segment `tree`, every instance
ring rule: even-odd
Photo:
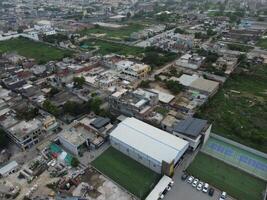
[[[74,101],[67,101],[63,106],[63,111],[66,113],[68,113],[74,116],[76,116],[81,114],[85,112],[86,111],[87,111],[84,104],[81,104]]]
[[[101,112],[101,108],[100,107],[102,103],[102,100],[98,97],[97,97],[90,99],[88,102],[88,106],[90,111],[91,109],[95,114],[99,114]]]
[[[171,80],[169,80],[165,82],[167,88],[174,94],[176,94],[180,93],[183,88],[183,87],[179,82]]]
[[[149,88],[150,84],[149,86],[150,82],[149,80],[142,80],[139,86],[142,88]]]
[[[210,36],[212,36],[216,34],[217,32],[212,30],[210,27],[207,31],[207,35]]]
[[[8,140],[6,134],[4,130],[0,129],[0,149],[4,149],[7,145],[8,144]]]
[[[130,18],[131,17],[131,13],[129,11],[127,14],[127,18]]]
[[[83,76],[81,77],[74,77],[73,79],[74,83],[74,87],[76,87],[81,88],[85,82],[85,78]]]
[[[76,157],[73,157],[71,161],[71,166],[75,168],[79,166],[80,162],[79,161]]]
[[[188,33],[186,31],[181,29],[182,28],[176,28],[174,31],[174,33],[184,34]]]
[[[48,100],[45,100],[43,104],[43,108],[49,112],[50,113],[56,116],[60,115],[59,114],[59,110],[58,107],[56,107],[53,103]]]

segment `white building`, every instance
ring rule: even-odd
[[[1,168],[0,169],[0,176],[5,177],[6,177],[11,174],[16,172],[18,168],[18,163],[15,161],[13,161],[9,163]]]
[[[110,135],[111,145],[115,148],[137,161],[156,172],[168,175],[172,175],[175,166],[188,148],[189,144],[188,142],[164,131],[143,122],[132,117],[124,120],[112,131]]]

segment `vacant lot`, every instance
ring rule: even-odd
[[[128,40],[130,35],[134,32],[138,32],[140,30],[144,28],[145,27],[141,24],[137,23],[129,23],[131,24],[126,24],[126,25],[120,28],[112,28],[97,26],[94,28],[89,29],[82,31],[82,35],[83,34],[91,36],[95,34],[103,34],[103,38],[118,40]]]
[[[196,177],[220,189],[225,191],[235,198],[245,200],[262,200],[262,192],[265,190],[266,184],[265,182],[250,175],[246,173],[228,165],[223,162],[213,158],[203,153],[199,153],[195,159],[191,164],[187,170],[191,174]]]
[[[241,143],[264,152],[267,152],[267,103],[267,65],[254,65],[247,69],[249,71],[236,74],[229,78],[223,87],[197,114],[200,117],[206,119],[213,123],[213,132]]]
[[[177,55],[177,54],[169,52],[166,52],[158,49],[147,47],[149,48],[144,48],[122,44],[114,42],[106,41],[98,39],[99,40],[93,39],[89,39],[81,44],[81,47],[85,46],[88,48],[99,48],[98,53],[104,55],[113,53],[126,56],[132,56],[140,58],[142,62],[143,62],[151,66],[152,68],[155,67],[161,66],[176,59]]]
[[[15,52],[22,56],[29,58],[33,58],[39,63],[45,63],[52,60],[60,60],[65,57],[71,56],[72,55],[71,51],[64,50],[45,44],[40,42],[36,42],[25,38],[15,38],[17,39],[12,39],[5,41],[1,41],[0,44],[0,53],[9,52]]]
[[[133,194],[142,199],[146,197],[160,178],[160,175],[154,172],[132,159],[111,147],[103,153],[100,157],[93,161],[92,165],[100,171],[112,179]]]
[[[96,40],[90,39],[83,43],[86,45],[87,45],[92,48],[93,47],[98,47],[99,49],[99,51],[98,52],[103,55],[107,54],[114,53],[127,56],[131,55],[134,56],[142,56],[142,53],[144,53],[144,49],[139,47],[130,46],[113,42],[110,42],[102,40]]]

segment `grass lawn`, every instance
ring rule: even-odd
[[[126,25],[120,28],[115,28],[101,27],[101,26],[85,30],[84,29],[81,33],[85,35],[98,34],[105,34],[104,38],[118,40],[127,40],[129,37],[133,32],[137,32],[145,27],[144,26],[144,25],[137,23],[129,23],[131,24],[126,24]]]
[[[266,153],[267,151],[267,103],[267,65],[253,65],[248,73],[236,74],[230,77],[219,92],[205,105],[199,111],[196,116],[202,118],[207,119],[213,123],[213,132],[228,138]]]
[[[39,63],[45,63],[52,60],[60,60],[65,57],[71,56],[72,55],[71,51],[65,50],[60,49],[40,42],[36,42],[25,38],[15,38],[17,39],[12,39],[5,41],[1,41],[0,44],[0,53],[11,52],[16,52],[20,55],[29,58],[33,58]]]
[[[93,47],[97,46],[99,49],[99,53],[103,55],[114,53],[124,55],[130,55],[137,56],[141,57],[144,52],[144,48],[137,47],[133,46],[129,46],[122,44],[110,42],[102,40],[95,40],[91,39],[86,41],[83,43],[89,46],[89,47]]]
[[[194,176],[228,193],[232,196],[238,199],[247,200],[261,200],[262,198],[261,192],[265,190],[266,184],[265,182],[250,175],[231,166],[226,164],[223,162],[213,158],[203,153],[199,153],[189,167],[188,167],[187,171]]]
[[[93,166],[106,175],[122,186],[130,192],[137,196],[143,199],[147,196],[154,186],[159,180],[161,176],[148,168],[144,166],[115,149],[111,147],[107,150],[95,160],[92,163]]]
[[[259,40],[256,45],[264,49],[267,49],[267,38],[263,38]]]

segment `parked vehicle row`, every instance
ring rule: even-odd
[[[196,178],[193,176],[189,176],[188,174],[184,173],[183,174],[181,177],[181,178],[184,182],[186,179],[187,183],[188,183],[192,185],[192,187],[196,188],[199,191],[203,191],[201,192],[206,193],[210,196],[213,196],[214,194],[214,190],[215,192],[214,188],[210,187],[208,183],[205,183],[201,181],[197,178]],[[227,195],[226,192],[222,192],[219,198],[219,200],[225,200]]]

